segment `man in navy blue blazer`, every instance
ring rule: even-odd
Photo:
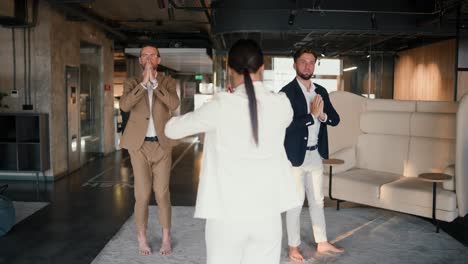
[[[327,90],[323,87],[310,81],[314,72],[317,55],[312,49],[302,48],[295,52],[293,66],[296,71],[296,78],[280,90],[290,99],[294,113],[293,120],[287,129],[284,143],[288,158],[293,166],[293,175],[297,184],[299,194],[302,200],[307,196],[313,231],[318,253],[330,252],[341,253],[343,249],[338,248],[328,242],[324,215],[323,174],[322,159],[328,159],[328,146],[327,125],[335,126],[339,124],[340,118],[330,101]],[[302,206],[288,211],[286,216],[289,251],[289,258],[296,262],[302,262],[304,259],[299,249],[300,241],[300,217]]]

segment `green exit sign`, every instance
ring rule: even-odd
[[[195,75],[195,80],[202,80],[203,78],[204,77],[200,74],[196,74],[198,75]]]

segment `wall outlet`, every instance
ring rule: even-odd
[[[11,97],[16,98],[20,95],[18,95],[18,90],[11,90]]]

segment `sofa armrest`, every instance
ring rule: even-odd
[[[356,165],[356,150],[355,146],[351,146],[353,147],[349,147],[341,149],[331,154],[330,153],[330,158],[333,158],[340,159],[344,160],[344,164],[338,165],[334,165],[333,168],[333,174],[340,173],[348,170],[355,167]],[[324,171],[328,176],[329,170],[329,166],[324,166]]]
[[[443,182],[443,188],[446,190],[455,191],[455,164],[447,166],[444,170],[443,173],[453,176],[452,179],[453,180]]]

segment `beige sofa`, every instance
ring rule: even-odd
[[[426,217],[432,217],[432,184],[416,178],[422,172],[443,172],[454,176],[453,180],[437,185],[437,205],[436,215],[438,220],[451,221],[468,213],[468,145],[468,99],[466,95],[460,104],[449,102],[407,101],[369,99],[345,92],[335,92],[330,94],[331,100],[341,117],[340,125],[329,129],[330,157],[344,159],[346,164],[333,166],[332,197],[338,199]],[[324,193],[328,195],[328,171],[325,175]]]

